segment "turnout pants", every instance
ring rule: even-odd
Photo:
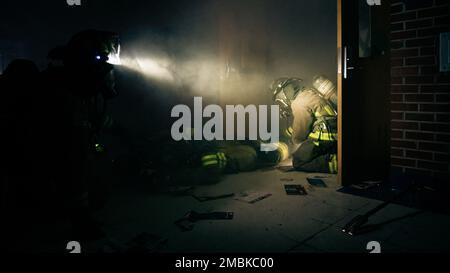
[[[293,165],[295,169],[299,171],[310,172],[333,173],[337,173],[337,158],[336,160],[337,142],[335,141],[323,141],[317,142],[307,138],[293,154]]]

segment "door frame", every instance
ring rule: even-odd
[[[337,152],[338,166],[337,177],[339,185],[343,185],[342,177],[342,136],[343,138],[342,129],[342,69],[342,0],[337,0],[337,85],[338,103],[337,107],[338,117],[337,121],[338,125],[338,139]]]

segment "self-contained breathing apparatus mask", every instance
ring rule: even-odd
[[[279,78],[272,83],[270,87],[273,96],[273,100],[279,105],[280,109],[280,113],[281,117],[286,118],[292,115],[291,103],[304,88],[302,81],[304,80],[297,78]]]

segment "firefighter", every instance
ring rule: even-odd
[[[67,45],[53,50],[48,54],[53,63],[42,73],[43,91],[39,103],[41,107],[39,117],[41,129],[37,137],[45,158],[41,163],[39,177],[50,181],[52,190],[58,196],[64,210],[69,217],[74,227],[74,237],[81,239],[94,239],[102,236],[102,232],[90,217],[90,207],[92,199],[88,192],[92,185],[89,185],[90,179],[96,172],[93,168],[97,154],[104,151],[97,141],[106,117],[106,101],[116,95],[114,82],[113,65],[108,62],[109,58],[119,52],[118,38],[116,34],[108,32],[93,30],[87,30],[74,35]]]
[[[152,151],[150,157],[144,165],[144,170],[140,172],[145,175],[150,173],[156,186],[163,187],[173,184],[177,184],[182,181],[189,184],[193,182],[196,184],[210,184],[219,182],[223,175],[228,174],[250,171],[261,168],[274,166],[280,162],[288,158],[288,148],[286,144],[281,142],[273,144],[275,149],[272,151],[261,151],[260,147],[261,143],[260,141],[174,141],[166,134],[160,134],[164,136],[150,139],[151,147],[160,147]]]
[[[293,161],[293,165],[296,170],[308,172],[337,173],[337,113],[334,107],[335,89],[331,82],[323,76],[314,78],[314,85],[318,88],[309,88],[304,86],[302,79],[296,78],[281,78],[277,79],[271,84],[270,89],[274,99],[280,106],[282,117],[292,119],[291,126],[286,129],[286,133],[290,136],[292,143],[296,145],[301,145],[292,153]]]

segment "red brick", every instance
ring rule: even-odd
[[[420,140],[424,140],[431,141],[434,139],[434,135],[432,133],[414,132],[405,132],[405,139]]]
[[[405,77],[405,84],[418,84],[429,83],[433,83],[434,81],[434,77],[432,76],[407,76],[409,77]]]
[[[415,57],[413,58],[407,58],[405,64],[408,65],[431,65],[435,64],[435,57]]]
[[[403,78],[401,77],[391,77],[391,84],[403,84]]]
[[[405,150],[399,149],[391,148],[390,152],[391,156],[403,157],[404,151]]]
[[[438,69],[437,68],[436,66],[422,66],[420,69],[420,73],[423,75],[432,75],[436,74]]]
[[[418,20],[414,21],[406,22],[406,28],[407,30],[412,29],[427,27],[431,27],[433,24],[433,20],[431,19],[424,19],[422,20]]]
[[[418,109],[418,105],[416,104],[398,103],[391,103],[391,110],[398,111],[417,111]]]
[[[403,117],[404,113],[402,112],[391,112],[391,120],[403,120]]]
[[[390,30],[391,32],[396,31],[400,31],[404,29],[404,23],[402,22],[398,22],[400,23],[396,23],[390,24]]]
[[[429,152],[418,151],[414,150],[407,150],[406,153],[406,157],[411,158],[417,159],[432,160],[433,156],[433,153]]]
[[[434,46],[436,43],[436,37],[433,37],[429,38],[423,38],[413,39],[405,41],[405,47],[409,47],[428,46]]]
[[[449,74],[445,75],[443,74],[441,74],[437,76],[437,82],[440,83],[450,83],[450,76]]]
[[[391,67],[399,66],[403,66],[403,58],[393,58],[395,59],[391,59],[390,64],[391,62]]]
[[[417,93],[418,91],[418,86],[416,85],[392,85],[391,88],[391,93]]]
[[[418,56],[419,50],[415,48],[411,49],[412,48],[408,49],[403,49],[395,50],[391,50],[391,57],[413,57]]]
[[[434,155],[434,159],[435,161],[450,162],[450,154],[446,153],[435,153]]]
[[[431,94],[407,94],[409,95],[405,95],[405,101],[408,102],[433,102],[434,100],[434,96]]]
[[[440,35],[438,34],[442,32],[446,32],[448,31],[448,27],[444,26],[439,26],[441,27],[436,27],[424,29],[421,29],[417,31],[417,35],[418,37],[435,36]]]
[[[450,114],[448,113],[444,113],[446,114],[436,114],[436,121],[439,122],[450,122]]]
[[[431,142],[420,142],[419,145],[419,150],[430,151],[435,151],[440,152],[449,150],[448,149],[448,145],[444,144],[435,143]]]
[[[416,161],[414,160],[403,158],[391,157],[391,164],[393,165],[402,166],[415,167],[416,165]]]
[[[434,7],[436,8],[431,8],[418,11],[417,16],[419,18],[429,17],[433,17],[447,15],[449,14],[449,10],[448,7]]]
[[[392,41],[391,44],[391,50],[398,49],[402,48],[404,46],[404,42],[401,40],[395,40],[397,41]]]
[[[436,47],[424,47],[420,48],[420,55],[423,56],[431,55],[436,56],[438,53]]]
[[[428,8],[433,6],[433,0],[410,0],[408,1],[404,1],[405,5],[405,10],[412,10],[417,9]]]
[[[393,76],[397,76],[414,75],[418,75],[419,69],[418,67],[402,67],[398,68],[392,68],[391,71],[391,75]]]
[[[412,12],[408,12],[397,14],[391,15],[390,20],[392,22],[396,22],[408,20],[416,19],[416,12],[414,11],[410,11]]]
[[[420,91],[424,93],[443,93],[450,92],[450,85],[423,85],[420,87]]]
[[[391,145],[392,147],[403,148],[416,149],[417,147],[416,142],[412,141],[398,140],[391,140]]]
[[[437,94],[436,97],[436,103],[450,103],[450,94]]]
[[[434,114],[430,114],[412,113],[405,113],[405,120],[408,121],[408,120],[415,121],[433,121],[434,119]]]
[[[428,170],[421,170],[417,169],[405,168],[404,171],[407,174],[415,176],[420,176],[427,177],[431,176],[432,172]]]
[[[450,112],[450,104],[421,104],[420,107],[420,111],[423,112]]]
[[[434,19],[434,23],[436,26],[439,25],[447,25],[448,27],[450,20],[450,16],[444,16],[440,17],[435,17]]]
[[[427,161],[419,161],[418,163],[418,167],[421,168],[425,169],[434,170],[443,171],[448,169],[448,164],[444,163],[435,162]]]
[[[391,112],[391,120],[403,120],[403,117],[404,113],[402,112]]]
[[[391,130],[391,138],[395,138],[399,139],[403,138],[403,131],[399,130]]]
[[[390,101],[393,102],[403,102],[403,95],[401,94],[391,94],[390,97]]]
[[[441,142],[443,142],[450,143],[450,134],[436,134],[436,141]]]
[[[417,130],[419,127],[418,123],[416,122],[397,121],[396,121],[391,121],[391,128],[394,129],[402,129]]]
[[[395,32],[391,33],[391,37],[390,35],[391,40],[395,40],[406,39],[415,38],[416,36],[416,30],[408,30],[410,31],[405,31]]]
[[[437,132],[439,133],[446,132],[450,132],[450,124],[444,123],[426,123],[424,122],[420,124],[420,127],[421,131]]]

